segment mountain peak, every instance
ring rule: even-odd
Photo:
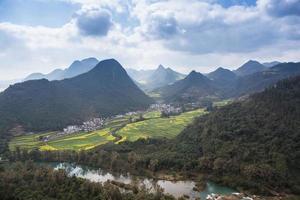
[[[97,75],[102,77],[106,80],[111,78],[114,79],[118,76],[120,78],[126,76],[127,78],[127,74],[125,70],[122,66],[117,60],[113,59],[107,59],[99,62],[91,71],[94,72],[91,74]]]
[[[100,66],[103,68],[104,66],[104,68],[108,68],[113,69],[120,68],[124,69],[123,68],[119,62],[115,59],[112,58],[110,59],[103,60],[98,63],[95,68],[96,68]]]
[[[193,76],[201,74],[202,73],[197,72],[194,70],[192,70],[188,76]]]
[[[90,61],[99,62],[98,59],[97,59],[93,57],[88,57],[90,58],[86,58],[80,61],[83,62],[87,62],[85,61],[92,62]]]
[[[249,60],[236,70],[235,71],[236,74],[240,76],[243,76],[252,74],[258,72],[263,71],[267,68],[265,66],[257,61],[253,60]]]
[[[214,72],[217,72],[228,71],[228,69],[226,69],[222,67],[218,67]],[[231,70],[229,70],[229,71],[230,71]]]
[[[231,70],[221,67],[218,68],[214,71],[210,72],[207,76],[209,77],[218,76],[223,76],[225,74],[234,74]]]
[[[192,80],[191,81],[205,78],[205,76],[199,72],[197,72],[194,70],[192,70],[189,75],[184,79],[188,80]]]
[[[251,59],[244,64],[244,65],[247,64],[261,64],[257,61],[255,60],[251,60]]]
[[[158,70],[165,70],[166,68],[161,64],[160,64],[157,69]]]

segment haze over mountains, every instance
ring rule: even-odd
[[[93,70],[75,77],[58,81],[49,81],[45,79],[27,81],[22,83],[15,84],[0,94],[0,124],[3,126],[10,126],[21,125],[27,129],[32,130],[45,130],[49,129],[56,130],[70,124],[76,124],[80,123],[84,120],[94,117],[115,115],[121,113],[146,108],[154,101],[147,96],[138,88],[127,74],[123,67],[114,59],[100,61]]]
[[[63,70],[61,69],[56,69],[48,74],[36,73],[31,74],[24,79],[24,81],[31,80],[43,79],[54,80],[60,80],[68,78],[71,78],[81,74],[89,71],[96,66],[99,61],[95,58],[94,58],[90,57],[92,58],[87,58],[80,61],[78,60],[74,61],[69,67]]]
[[[158,93],[166,102],[183,102],[188,103],[200,101],[202,99],[208,97],[208,96],[212,98],[216,97],[218,92],[216,88],[214,86],[212,81],[202,74],[194,71],[191,72],[191,73],[182,80],[178,81],[173,84],[165,86],[156,90],[154,90],[154,93]]]
[[[179,80],[183,79],[187,75],[177,72],[170,68],[166,68],[162,65],[159,65],[156,69],[144,70],[138,70],[131,68],[127,68],[126,70],[128,74],[141,89],[148,92],[155,89],[169,85]],[[82,61],[77,60],[72,63],[68,68],[64,69],[56,69],[51,72],[47,74],[37,73],[32,73],[22,80],[23,79],[18,80],[0,81],[0,91],[2,91],[12,84],[28,80],[36,80],[40,79],[55,80],[62,80],[67,78],[71,78],[81,74],[90,71],[99,61],[95,58],[91,57],[81,60]],[[275,61],[261,64],[257,61],[250,60],[244,64],[236,70],[232,71],[221,67],[217,70],[205,75],[212,79],[216,79],[216,80],[219,84],[223,83],[226,88],[228,85],[228,83],[232,82],[235,78],[233,74],[235,74],[239,76],[248,75],[252,73],[265,70],[280,63],[281,62]],[[223,77],[216,78],[217,73],[221,73],[222,70],[226,70],[228,73]]]
[[[185,75],[177,72],[175,71],[170,68],[166,68],[162,65],[159,65],[157,69],[155,70],[143,70],[137,71],[139,70],[129,69],[128,71],[129,75],[137,82],[139,86],[145,90],[149,91],[163,86],[168,85],[185,77]]]
[[[147,96],[136,84],[140,85],[137,80],[141,82],[142,78],[149,82],[143,84],[148,88],[142,88],[158,96],[158,99],[168,103],[184,104],[197,102],[200,106],[209,102],[230,98],[234,98],[260,91],[282,79],[300,74],[300,63],[282,63],[268,68],[264,66],[256,61],[249,61],[236,70],[232,71],[224,68],[220,68],[206,75],[193,71],[185,77],[181,74],[160,65],[156,70],[148,70],[140,71],[128,70],[131,75],[131,78],[118,62],[113,59],[101,61],[93,68],[92,66],[97,60],[92,58],[79,61],[75,61],[67,70],[60,70],[44,76],[50,79],[54,78],[57,79],[64,77],[76,77],[59,80],[50,81],[46,79],[32,80],[10,86],[7,90],[0,94],[0,116],[1,124],[17,125],[20,124],[29,129],[39,130],[50,129],[57,129],[70,124],[75,124],[91,117],[100,116],[107,116],[133,110],[145,108],[155,101]],[[77,76],[75,75],[83,71],[88,71]],[[60,78],[53,76],[59,74]]]
[[[216,99],[233,98],[260,91],[282,79],[300,74],[300,63],[284,63],[276,65],[273,67],[267,68],[255,61],[249,61],[233,72],[223,68],[219,68],[213,72],[210,73],[205,76],[202,74],[193,71],[184,79],[173,84],[159,88],[153,91],[157,96],[157,94],[164,100],[168,102],[173,101],[179,103],[204,102],[216,100]]]

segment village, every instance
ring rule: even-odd
[[[114,120],[119,119],[126,117],[127,117],[131,118],[130,123],[142,120],[144,120],[142,116],[146,113],[156,111],[160,112],[162,117],[166,117],[168,116],[181,114],[184,110],[180,107],[176,107],[169,104],[153,104],[145,111],[141,110],[128,112],[124,114],[119,114],[111,117],[103,118],[93,118],[88,121],[83,122],[81,125],[70,125],[55,134],[40,137],[39,140],[45,142],[47,142],[63,136],[74,134],[82,132],[86,132],[86,133],[95,131],[101,129],[110,122]],[[141,116],[136,120],[136,116]]]

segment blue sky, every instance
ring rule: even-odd
[[[0,0],[0,80],[20,78],[34,72],[41,72],[46,73],[56,68],[65,68],[74,60],[92,56],[102,59],[113,57],[117,59],[126,67],[141,69],[155,68],[159,63],[186,73],[193,69],[202,72],[211,71],[220,66],[233,69],[250,59],[256,59],[263,62],[275,60],[284,61],[299,61],[300,47],[300,0],[160,0],[19,0]]]
[[[67,2],[59,1],[54,1],[32,0],[0,0],[0,18],[2,22],[6,21],[17,24],[37,26],[38,25],[43,25],[51,27],[59,27],[70,21],[74,13],[80,8],[80,4],[71,4]]]

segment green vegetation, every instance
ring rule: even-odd
[[[102,61],[94,68],[88,72],[72,78],[58,81],[49,81],[45,79],[37,80],[27,81],[13,85],[4,92],[0,93],[0,135],[12,135],[9,130],[14,129],[17,125],[24,128],[24,130],[37,132],[51,130],[60,130],[70,124],[79,124],[93,117],[107,117],[127,112],[146,109],[151,104],[155,102],[136,86],[124,69],[116,60],[111,59]]]
[[[42,146],[43,145],[39,138],[45,136],[55,134],[55,132],[49,132],[49,133],[31,134],[26,135],[22,136],[15,137],[12,141],[10,141],[9,145],[9,149],[13,151],[17,148],[15,147],[19,147],[23,149],[31,149]]]
[[[83,154],[79,154],[75,152],[65,152],[59,155],[54,152],[38,154],[33,153],[37,160],[47,160],[54,161],[65,160],[118,171],[126,170],[126,171],[142,173],[170,171],[183,174],[190,178],[202,174],[219,183],[243,190],[250,190],[251,192],[269,195],[277,192],[291,194],[300,194],[300,151],[299,147],[300,127],[300,76],[282,81],[260,93],[255,94],[242,101],[238,101],[214,110],[210,113],[198,118],[174,139],[158,139],[154,138],[140,139],[134,142],[123,142],[117,145],[113,144],[106,144]],[[27,154],[16,153],[12,155],[12,159],[20,157],[26,158]]]
[[[61,150],[73,150],[77,151],[82,150],[88,150],[101,145],[114,141],[118,143],[125,141],[134,141],[140,138],[146,138],[150,137],[157,138],[161,137],[172,138],[179,134],[187,125],[192,122],[193,118],[205,113],[203,109],[187,112],[180,115],[167,118],[160,118],[160,111],[152,111],[146,112],[143,116],[144,120],[138,122],[130,123],[130,119],[138,119],[138,114],[131,117],[127,116],[111,120],[103,129],[87,133],[84,132],[58,137],[45,142],[39,139],[46,136],[55,136],[58,132],[52,132],[19,136],[12,139],[9,144],[9,149],[13,151],[18,147],[21,149],[31,150],[37,148],[42,151]],[[115,138],[114,133],[118,136],[122,138]]]
[[[38,134],[34,134],[17,137],[12,140],[9,145],[10,150],[15,150],[17,146],[22,149],[29,149],[38,148],[42,151],[49,150],[87,150],[114,140],[116,138],[111,135],[109,127],[101,130],[88,133],[81,133],[69,135],[57,138],[48,142],[44,142],[39,140],[40,136],[54,135],[56,132]]]
[[[155,118],[157,118],[161,117],[161,112],[157,111],[151,111],[146,113],[142,116],[146,119]]]
[[[116,132],[116,134],[122,137],[121,141],[135,141],[141,138],[173,138],[179,134],[187,125],[193,121],[194,117],[199,116],[206,113],[203,109],[196,110],[184,113],[177,116],[173,116],[166,118],[158,118],[158,112],[152,112],[145,115],[146,118],[155,117],[150,119],[128,124],[124,127]]]
[[[148,170],[157,171],[170,170],[184,172],[188,175],[192,173],[200,174],[198,173],[209,174],[211,179],[233,187],[238,187],[241,189],[249,189],[257,193],[273,194],[274,191],[300,194],[300,151],[299,147],[300,127],[300,76],[279,82],[273,87],[267,89],[263,92],[255,94],[251,96],[243,101],[238,101],[214,110],[210,113],[197,119],[173,140],[140,140],[133,143],[124,143],[117,146],[107,146],[103,149],[109,152],[118,152],[120,158],[131,160],[134,154],[136,159],[134,168],[138,169],[143,167]]]
[[[46,167],[35,165],[32,161],[27,161],[25,164],[19,163],[12,164],[8,167],[4,167],[0,166],[0,194],[1,200],[80,200],[135,200],[139,199],[148,200],[175,200],[175,198],[169,195],[164,195],[159,187],[156,188],[154,193],[150,193],[150,191],[142,188],[140,190],[135,184],[127,188],[133,192],[122,192],[120,188],[109,182],[104,183],[104,184],[92,182],[84,179],[73,177],[69,177],[67,173],[63,170],[54,170]]]

